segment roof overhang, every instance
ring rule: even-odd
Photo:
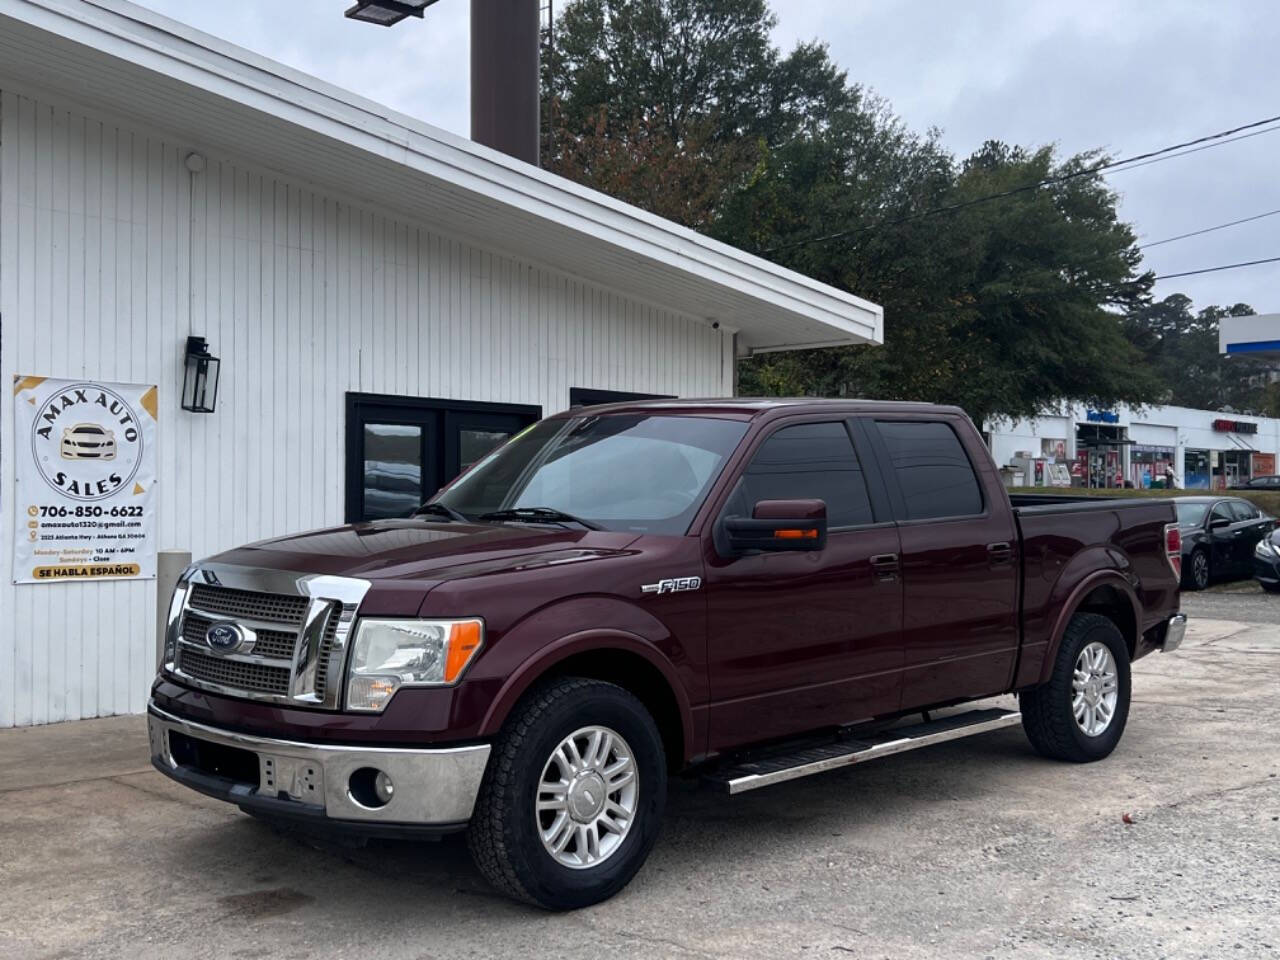
[[[1280,358],[1280,313],[1240,317],[1222,317],[1219,322],[1219,341],[1220,353],[1226,355],[1245,355],[1262,358]]]
[[[740,350],[762,351],[883,342],[883,311],[880,307],[417,120],[121,0],[0,0],[0,87],[66,100],[182,141],[214,159],[244,160],[498,252],[591,281],[621,294],[737,331]]]

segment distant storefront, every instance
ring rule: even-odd
[[[1277,455],[1280,451],[1280,420],[1179,407],[1168,406],[1133,409],[1098,410],[1082,407],[1066,408],[1032,420],[987,424],[992,455],[1013,481],[1015,472],[1026,485],[1045,486],[1129,487],[1147,489],[1164,487],[1171,473],[1176,486],[1191,489],[1222,489],[1256,476],[1275,475]]]

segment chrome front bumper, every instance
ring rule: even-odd
[[[1160,648],[1162,652],[1172,652],[1180,646],[1184,639],[1187,625],[1187,616],[1182,613],[1177,613],[1170,618],[1167,625],[1162,643]]]
[[[369,827],[421,826],[460,827],[470,818],[490,752],[488,744],[441,749],[405,749],[321,745],[257,737],[218,729],[181,719],[151,704],[147,713],[152,764],[168,776],[196,790],[253,811]],[[257,758],[257,781],[223,776],[218,772],[175,759],[174,734],[202,743],[248,752]],[[389,801],[380,806],[365,805],[352,795],[351,774],[366,768],[387,773],[395,788]],[[244,753],[236,756],[244,766],[250,766]],[[191,753],[177,746],[180,759]]]

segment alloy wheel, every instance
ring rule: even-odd
[[[1192,556],[1192,576],[1195,586],[1200,589],[1207,587],[1209,582],[1209,564],[1207,555],[1201,550],[1197,550]]]
[[[1119,681],[1115,660],[1108,645],[1095,641],[1086,645],[1079,654],[1075,665],[1072,685],[1073,693],[1072,707],[1075,720],[1079,728],[1086,736],[1097,737],[1105,733],[1114,718],[1118,697]]]
[[[602,726],[588,726],[578,730],[563,739],[545,763],[537,788],[535,811],[538,831],[545,849],[559,865],[575,869],[594,868],[617,852],[634,823],[638,801],[638,773],[632,749],[617,732]]]

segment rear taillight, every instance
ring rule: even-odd
[[[1179,581],[1181,577],[1182,553],[1181,534],[1177,523],[1165,524],[1164,531],[1165,547],[1170,566]]]

